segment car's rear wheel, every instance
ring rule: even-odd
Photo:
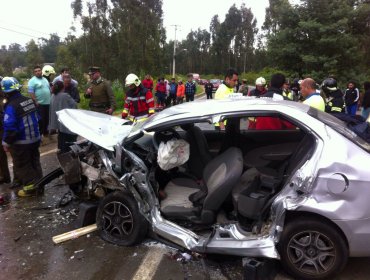
[[[348,250],[347,245],[343,237],[334,226],[318,219],[310,218],[304,218],[291,221],[285,226],[278,246],[281,257],[282,264],[286,271],[298,279],[324,279],[331,278],[342,270],[346,264],[348,259]]]
[[[139,211],[137,203],[132,196],[128,193],[120,191],[116,191],[105,196],[99,205],[97,212],[97,224],[100,235],[105,241],[123,246],[130,246],[141,242],[146,236],[148,228],[148,223]]]

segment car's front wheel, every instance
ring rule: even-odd
[[[146,236],[148,228],[148,223],[139,211],[137,203],[132,196],[128,193],[120,191],[110,193],[102,199],[99,205],[96,218],[97,222],[98,230],[103,240],[122,246],[128,246],[136,244],[142,241]]]
[[[342,270],[346,264],[348,259],[348,250],[347,245],[342,235],[333,226],[318,219],[310,218],[304,218],[291,221],[285,226],[278,246],[281,257],[282,264],[285,270],[298,279],[324,279],[331,278]]]

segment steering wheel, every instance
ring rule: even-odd
[[[158,131],[154,133],[153,140],[153,145],[157,151],[161,142],[166,142],[172,139],[181,139],[181,137],[177,131],[175,129],[171,128],[163,131]]]

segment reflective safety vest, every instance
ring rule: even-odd
[[[323,99],[320,95],[319,93],[312,93],[314,94],[310,94],[303,103],[315,108],[321,111],[325,111],[325,103]]]
[[[226,99],[230,93],[231,94],[234,93],[234,89],[227,86],[228,85],[222,84],[221,84],[217,90],[215,94],[215,99],[222,100],[222,99]]]
[[[293,93],[294,92],[290,91],[287,92],[283,90],[282,95],[290,100],[293,100]]]

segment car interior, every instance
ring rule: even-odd
[[[133,143],[135,151],[142,150],[138,154],[146,163],[151,171],[151,184],[157,191],[163,190],[166,196],[160,198],[160,211],[166,219],[174,221],[194,230],[209,228],[215,223],[223,223],[237,220],[239,226],[246,231],[261,230],[261,226],[268,217],[271,204],[291,175],[310,158],[316,144],[314,136],[296,123],[288,128],[274,129],[256,129],[253,125],[261,116],[257,116],[235,116],[225,119],[223,129],[218,129],[213,123],[197,122],[190,122],[164,128]],[[156,151],[160,142],[175,139],[185,139],[189,144],[190,152],[188,161],[184,164],[167,171],[161,170],[154,159]],[[282,116],[273,116],[283,122],[288,121]],[[154,149],[142,148],[149,145],[152,140]],[[153,151],[154,155],[148,156],[148,150]]]

